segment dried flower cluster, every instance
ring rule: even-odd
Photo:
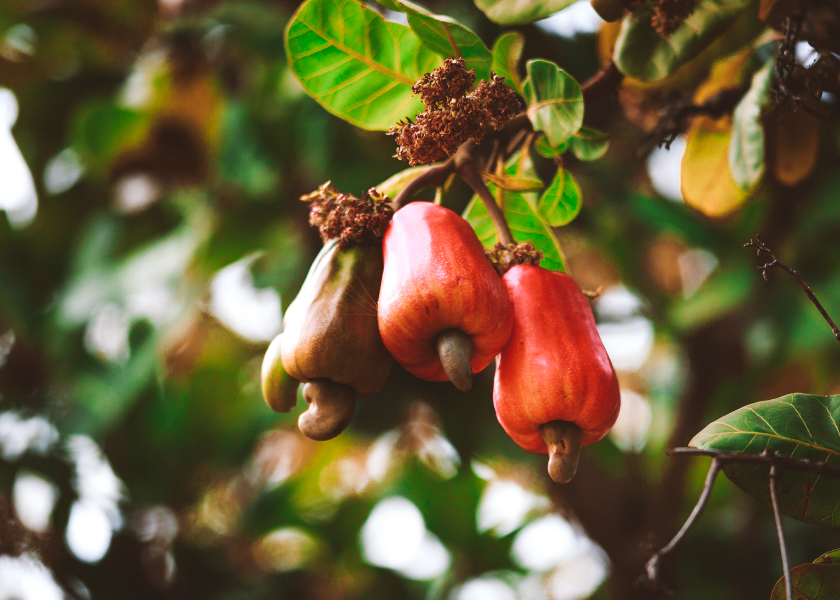
[[[322,239],[325,243],[331,239],[338,239],[340,247],[352,244],[374,245],[379,243],[394,211],[389,197],[372,188],[360,198],[339,192],[327,181],[316,191],[301,197],[301,200],[311,203],[309,224],[319,228]]]
[[[515,266],[525,264],[534,266],[538,266],[543,257],[543,252],[537,249],[532,242],[528,241],[517,244],[509,244],[508,247],[498,242],[494,247],[494,249],[486,253],[489,260],[501,278],[508,270]]]
[[[390,128],[389,135],[395,136],[398,146],[396,157],[412,165],[427,164],[446,158],[455,152],[460,145],[472,138],[478,143],[484,136],[488,124],[499,130],[520,111],[520,104],[514,93],[504,82],[504,78],[491,74],[491,81],[480,81],[475,90],[469,93],[476,79],[474,71],[466,69],[464,59],[449,59],[445,60],[444,65],[427,74],[412,87],[412,91],[420,96],[427,110],[417,114],[414,122],[409,118]]]

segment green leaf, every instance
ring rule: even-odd
[[[840,597],[840,565],[832,564],[821,564],[807,563],[793,568],[790,571],[792,594],[796,600],[833,600]],[[773,589],[770,600],[785,600],[786,596],[784,576],[776,584]]]
[[[582,127],[584,106],[581,88],[571,76],[550,61],[538,59],[529,61],[526,66],[528,75],[523,87],[524,95],[528,103],[527,113],[536,131],[544,131],[551,146],[558,147]]]
[[[491,21],[503,25],[527,24],[548,17],[572,4],[577,0],[475,0],[476,5]]]
[[[411,29],[401,24],[387,22],[375,11],[354,0],[307,0],[294,15],[286,29],[285,46],[291,69],[306,91],[328,111],[364,129],[385,130],[401,119],[414,115],[424,107],[419,99],[413,96],[411,88],[416,81],[439,65],[439,57],[425,46]]]
[[[609,145],[609,136],[598,131],[585,127],[581,127],[579,131],[572,136],[569,140],[569,146],[574,155],[581,161],[593,161],[599,159],[607,152]]]
[[[754,278],[749,276],[752,266],[743,261],[733,262],[718,269],[705,281],[697,292],[686,299],[675,302],[668,311],[669,319],[676,329],[686,332],[695,330],[735,310],[749,299],[750,292],[755,282]]]
[[[582,201],[582,194],[579,186],[571,174],[563,168],[559,168],[552,182],[540,198],[538,206],[539,212],[551,226],[558,227],[570,223],[580,212]]]
[[[729,167],[735,181],[744,191],[752,188],[761,180],[765,170],[765,141],[764,130],[761,118],[762,109],[768,104],[775,60],[771,60],[753,76],[750,88],[735,109],[733,116],[733,131],[728,150]]]
[[[544,135],[540,135],[536,140],[534,146],[537,152],[542,156],[546,158],[553,158],[562,154],[568,149],[568,142],[565,142],[554,148],[548,141]]]
[[[106,170],[112,161],[125,149],[141,144],[150,127],[150,118],[145,114],[107,102],[98,102],[80,110],[72,129],[72,138],[73,146],[81,155],[85,164]]]
[[[769,448],[783,456],[820,461],[840,467],[840,395],[824,396],[801,394],[791,394],[781,398],[747,405],[711,423],[691,440],[690,445],[706,449],[757,454]],[[780,508],[782,512],[798,520],[834,528],[840,528],[840,513],[837,509],[840,492],[840,480],[788,469],[779,480]],[[723,469],[730,480],[763,503],[770,505],[768,477],[769,468],[752,465],[730,464]]]
[[[840,548],[823,554],[814,561],[814,564],[835,564],[840,565]]]
[[[644,81],[655,81],[663,79],[676,71],[679,67],[698,55],[717,38],[729,29],[741,15],[756,0],[701,0],[686,20],[670,35],[664,38],[657,33],[651,24],[652,8],[645,8],[625,17],[614,51],[614,59],[620,71],[626,75]]]
[[[77,379],[73,390],[75,397],[79,399],[68,418],[68,426],[74,431],[99,436],[118,425],[142,395],[145,389],[153,380],[158,366],[159,344],[160,340],[153,335],[134,351],[126,367],[114,366],[102,375],[84,374]]]
[[[530,241],[545,254],[540,265],[549,270],[566,272],[564,255],[550,225],[540,213],[537,207],[538,195],[534,192],[518,192],[501,190],[490,181],[487,186],[502,207],[513,235],[518,242]],[[476,195],[465,210],[463,216],[471,225],[484,246],[489,248],[495,245],[499,240],[489,214],[480,199]],[[537,179],[530,157],[526,153],[511,157],[505,168],[505,175],[517,178]]]
[[[524,36],[518,32],[508,32],[499,37],[494,44],[492,51],[492,70],[498,75],[504,77],[507,84],[518,93],[522,94],[522,80],[519,74],[518,65],[521,59],[524,47]]]
[[[432,13],[421,6],[405,0],[384,0],[379,3],[391,10],[407,14],[408,24],[427,47],[444,58],[463,58],[468,68],[474,69],[478,79],[488,79],[493,58],[491,53],[476,33],[449,17]]]

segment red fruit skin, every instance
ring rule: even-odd
[[[547,454],[548,450],[540,432],[540,425],[557,420],[573,422],[581,429],[581,446],[592,444],[605,436],[615,422],[620,409],[620,392],[616,374],[598,333],[588,300],[573,280],[567,275],[528,265],[518,265],[509,270],[502,279],[510,294],[513,310],[513,330],[510,338],[497,358],[493,398],[498,420],[509,436],[521,447],[531,452]]]
[[[512,328],[512,314],[509,296],[500,279],[485,256],[483,247],[469,224],[452,210],[427,202],[415,202],[396,212],[383,237],[384,267],[378,307],[379,330],[385,346],[402,366],[417,377],[432,381],[448,381],[435,347],[435,338],[442,330],[459,329],[470,336],[475,346],[470,366],[474,373],[483,370],[507,342]]]

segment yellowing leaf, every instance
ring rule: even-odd
[[[512,177],[498,175],[482,170],[481,174],[484,178],[491,182],[501,189],[518,192],[540,190],[544,187],[544,183],[540,179],[534,178]]]
[[[731,122],[728,128],[710,127],[706,120],[697,119],[687,134],[687,147],[682,160],[681,173],[681,183],[682,193],[686,204],[711,217],[724,217],[738,209],[748,197],[748,193],[741,189],[734,180],[729,169],[729,160],[728,155],[731,136]]]

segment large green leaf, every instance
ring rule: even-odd
[[[645,81],[657,81],[670,75],[682,65],[696,56],[722,34],[726,32],[755,0],[701,0],[687,19],[668,37],[660,37],[651,24],[652,8],[645,8],[625,17],[614,51],[614,59],[619,69],[628,76]]]
[[[386,130],[400,119],[414,115],[423,108],[419,99],[412,96],[411,87],[423,74],[432,70],[440,63],[439,57],[420,41],[417,35],[406,26],[386,21],[375,11],[354,0],[307,0],[294,15],[286,30],[286,49],[291,69],[306,91],[328,111],[362,128],[376,130]]]
[[[783,456],[820,461],[840,467],[840,395],[824,396],[801,394],[791,394],[781,398],[747,405],[711,423],[691,440],[690,445],[706,449],[758,454],[769,448]],[[840,527],[840,480],[788,469],[779,480],[780,508],[784,513],[798,520],[834,528]],[[737,485],[765,504],[770,504],[768,468],[756,465],[730,464],[723,471]]]
[[[556,147],[564,142],[582,127],[584,108],[582,91],[577,81],[551,61],[538,59],[527,62],[527,78],[523,85],[523,91],[528,103],[527,113],[535,130],[544,132],[550,144]]]
[[[768,104],[775,62],[771,60],[753,76],[750,88],[736,108],[733,115],[733,131],[728,151],[729,167],[735,181],[742,189],[749,190],[759,182],[765,171],[765,141],[764,130],[761,120],[762,109]]]
[[[823,564],[807,563],[790,569],[791,586],[794,600],[834,600],[840,596],[840,564]],[[770,600],[785,600],[786,596],[784,576],[776,584],[773,589]]]
[[[498,189],[493,183],[487,183],[488,187],[502,207],[513,235],[517,242],[531,241],[544,255],[541,266],[547,269],[565,272],[565,258],[550,225],[537,208],[538,194],[534,192],[517,192]],[[476,196],[472,200],[462,215],[471,225],[484,246],[489,248],[496,244],[499,240],[489,214],[480,199]],[[505,175],[516,178],[537,179],[530,156],[520,154],[510,158],[505,169]]]
[[[491,20],[499,24],[505,25],[526,24],[545,18],[573,4],[577,0],[475,0],[476,6]]]
[[[518,93],[522,94],[522,80],[519,74],[518,65],[523,53],[524,45],[524,36],[518,32],[508,32],[499,37],[494,44],[492,52],[492,69],[496,74],[505,78],[507,84]]]
[[[380,0],[380,4],[391,10],[406,13],[409,26],[426,46],[442,57],[464,58],[467,66],[474,70],[478,79],[488,79],[493,59],[491,53],[480,38],[475,33],[452,18],[432,13],[421,6],[406,0]]]
[[[559,168],[552,182],[544,192],[539,201],[538,208],[540,213],[551,226],[558,227],[570,223],[580,212],[582,201],[582,194],[579,186],[571,174],[565,169]]]
[[[605,134],[587,127],[581,127],[579,131],[569,138],[569,147],[575,156],[582,161],[593,161],[599,159],[607,152],[609,145],[609,137]]]

